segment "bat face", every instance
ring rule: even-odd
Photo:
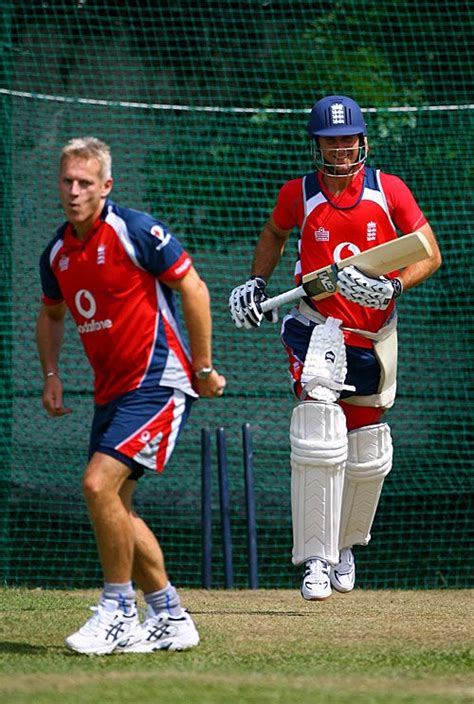
[[[346,258],[332,265],[328,265],[303,276],[302,285],[271,298],[266,299],[261,305],[262,312],[266,312],[307,295],[316,300],[330,296],[337,292],[337,274],[340,269],[350,265],[356,266],[365,274],[376,277],[395,271],[432,256],[432,249],[426,237],[420,232],[413,232]]]
[[[337,274],[340,269],[350,265],[356,266],[367,275],[377,277],[399,269],[426,258],[431,255],[431,248],[425,236],[418,231],[395,239],[346,258],[340,261],[304,275],[302,281],[303,289],[307,295],[318,300],[331,295],[337,292]]]

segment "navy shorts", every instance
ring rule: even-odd
[[[380,366],[373,349],[346,345],[347,367],[346,384],[355,386],[356,391],[342,391],[341,399],[354,395],[371,395],[377,393],[380,380]],[[296,395],[300,383],[300,379],[312,332],[316,324],[310,320],[308,325],[288,315],[283,322],[281,338],[289,357],[289,369]]]
[[[89,450],[89,460],[95,452],[100,452],[116,458],[131,469],[130,479],[138,479],[147,468],[161,473],[172,454],[177,440],[187,420],[194,399],[178,389],[158,386],[152,389],[136,389],[106,404],[96,405],[91,430]]]

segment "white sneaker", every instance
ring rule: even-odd
[[[79,653],[100,655],[112,653],[120,643],[130,643],[135,642],[141,638],[139,621],[137,611],[127,615],[121,610],[117,608],[118,604],[114,601],[109,601],[90,608],[94,613],[78,631],[66,638],[65,643],[67,647]]]
[[[145,653],[160,650],[180,651],[194,647],[199,644],[199,634],[188,612],[184,611],[180,617],[172,616],[165,612],[155,614],[151,607],[148,607],[147,617],[141,626],[141,637],[138,642],[122,645],[117,648],[117,652],[130,653]]]
[[[354,588],[355,582],[355,562],[351,548],[348,547],[341,549],[339,563],[331,569],[330,580],[333,587],[340,592],[349,592]]]
[[[309,600],[322,600],[328,598],[332,593],[330,581],[329,568],[327,561],[319,558],[315,558],[306,562],[305,570],[301,589],[301,593],[304,599]]]

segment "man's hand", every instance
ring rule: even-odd
[[[217,372],[214,368],[205,379],[200,379],[194,375],[194,386],[200,397],[213,398],[222,396],[226,385],[226,381],[225,377]]]
[[[48,376],[45,380],[42,399],[44,408],[51,417],[58,417],[72,413],[72,409],[63,407],[63,388],[61,380],[55,373],[54,375]]]
[[[271,322],[276,323],[278,319],[278,310],[273,310],[264,314],[261,309],[261,303],[268,298],[264,291],[268,282],[262,277],[256,276],[252,276],[246,283],[233,289],[229,298],[229,310],[233,321],[237,328],[243,327],[247,329],[254,327],[259,327],[264,316]]]
[[[362,306],[381,310],[385,310],[389,305],[392,300],[400,296],[403,291],[403,286],[399,278],[389,279],[385,277],[369,277],[354,266],[348,266],[338,271],[337,281],[338,291],[348,300],[357,303]]]

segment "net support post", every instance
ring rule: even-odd
[[[2,126],[0,133],[0,162],[2,166],[0,177],[0,270],[2,285],[0,292],[0,507],[0,585],[7,584],[9,575],[10,553],[9,528],[9,505],[11,490],[13,415],[13,376],[12,337],[13,333],[12,314],[12,214],[12,96],[3,93],[0,97],[0,119]],[[0,49],[0,84],[11,89],[12,79],[12,3],[2,3],[0,10],[0,31],[2,38]]]

